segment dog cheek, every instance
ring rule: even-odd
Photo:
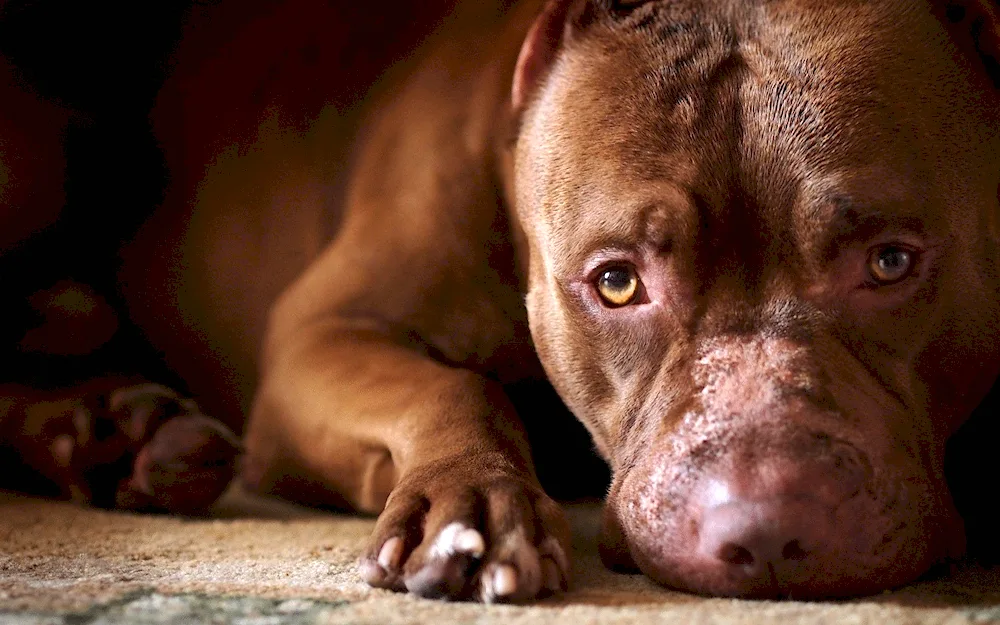
[[[915,376],[925,388],[929,412],[937,416],[934,424],[938,429],[935,437],[942,441],[953,433],[979,404],[989,391],[1000,373],[1000,366],[995,357],[995,346],[1000,339],[1000,312],[992,301],[981,306],[969,302],[963,302],[963,310],[947,316],[937,335],[915,360],[914,369]],[[989,312],[986,320],[966,318],[966,311],[970,309]]]
[[[925,305],[934,309],[926,315],[923,346],[912,358],[911,373],[925,400],[926,412],[934,416],[935,435],[940,441],[950,436],[979,404],[1000,374],[1000,361],[996,356],[996,346],[1000,338],[1000,301],[996,297],[1000,284],[1000,274],[997,263],[1000,245],[994,235],[994,210],[976,220],[970,219],[963,223],[953,249],[943,258],[942,266],[937,272],[934,298]]]
[[[566,313],[566,306],[532,288],[526,298],[529,326],[536,353],[548,379],[568,408],[588,428],[601,456],[608,460],[613,428],[605,421],[609,413],[606,401],[615,394],[610,381],[598,365],[599,357],[594,354],[595,346]]]

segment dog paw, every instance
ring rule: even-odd
[[[200,514],[207,510],[218,498],[232,480],[241,446],[235,435],[222,423],[201,413],[194,401],[180,397],[169,389],[153,383],[117,389],[110,397],[110,413],[121,415],[132,430],[129,434],[135,452],[130,476],[119,484],[115,496],[115,507],[122,509],[159,510],[180,514]]]
[[[23,404],[24,434],[17,447],[32,466],[59,486],[66,497],[79,503],[133,510],[157,510],[186,514],[201,513],[218,498],[232,479],[240,447],[235,435],[219,421],[203,415],[193,401],[182,398],[170,389],[156,384],[115,385],[113,381],[97,380],[85,387],[70,391],[53,401],[26,394],[18,403]]]
[[[240,446],[234,434],[218,421],[200,414],[185,414],[171,419],[162,425],[136,455],[131,476],[119,485],[115,498],[115,507],[122,509],[145,510],[161,510],[177,514],[195,515],[203,513],[220,497],[233,478]]]
[[[514,474],[508,469],[484,469],[476,459],[464,458],[431,466],[403,479],[391,493],[359,564],[360,575],[372,586],[410,592],[427,598],[472,599],[487,602],[522,602],[566,590],[570,570],[568,561],[569,531],[562,509],[543,492],[533,479]]]

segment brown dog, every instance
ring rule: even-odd
[[[194,212],[162,211],[131,249],[124,280],[137,319],[201,396],[220,398],[210,411],[231,420],[254,391],[252,368],[261,369],[246,437],[245,481],[257,489],[312,503],[381,514],[359,570],[370,584],[432,596],[521,601],[566,587],[568,532],[559,508],[539,488],[521,421],[547,418],[530,410],[516,415],[503,385],[543,374],[589,431],[614,472],[602,543],[608,565],[639,569],[663,584],[702,593],[760,597],[826,597],[870,593],[905,583],[964,549],[963,528],[943,478],[944,445],[998,377],[1000,134],[996,85],[991,80],[1000,24],[991,1],[881,0],[557,0],[519,3],[499,20],[484,11],[447,29],[376,107],[364,131],[342,211],[324,182],[338,177],[344,115],[321,115],[305,137],[264,128],[253,151],[221,157],[174,195],[194,194]]]

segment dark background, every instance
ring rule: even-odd
[[[0,256],[0,285],[5,323],[0,325],[0,380],[26,382],[42,387],[67,385],[101,372],[126,370],[177,383],[124,319],[114,340],[103,348],[86,356],[56,357],[25,353],[14,347],[25,329],[42,323],[37,313],[27,302],[28,295],[66,279],[86,284],[120,310],[115,280],[120,242],[131,237],[145,218],[162,199],[168,177],[147,117],[168,70],[170,55],[181,34],[185,13],[194,2],[179,1],[129,2],[75,2],[71,0],[0,0],[0,53],[14,64],[21,78],[40,95],[73,111],[64,141],[67,158],[66,205],[58,223],[37,234],[11,252]]]

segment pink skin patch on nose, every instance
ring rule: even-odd
[[[808,364],[808,355],[805,348],[786,339],[750,338],[752,339],[728,338],[710,339],[696,364],[693,373],[695,382],[701,389],[699,394],[704,411],[724,415],[769,407],[781,402],[785,389],[792,388],[811,390],[814,384]]]
[[[734,435],[734,420],[739,419],[744,429],[748,419],[762,421],[781,418],[789,387],[811,392],[814,383],[806,349],[786,339],[753,337],[722,337],[708,341],[695,364],[692,375],[698,389],[696,405],[685,414],[669,435],[664,437],[667,447],[667,456],[676,462],[660,462],[649,477],[650,484],[642,490],[655,500],[641,503],[645,515],[655,514],[662,504],[656,493],[670,491],[678,479],[689,481],[696,476],[676,473],[692,470],[688,463],[678,463],[680,459],[693,457],[695,450],[711,446],[724,447],[724,441]]]
[[[715,479],[709,481],[703,502],[705,507],[718,507],[730,503],[733,499],[730,488],[724,483]]]

